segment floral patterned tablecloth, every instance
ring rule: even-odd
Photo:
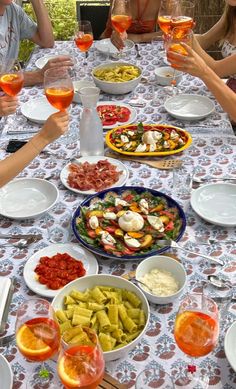
[[[151,45],[141,45],[140,50],[142,57],[140,61],[132,57],[143,69],[143,75],[152,82],[139,85],[133,94],[122,96],[101,95],[103,100],[120,100],[127,102],[132,98],[141,98],[146,103],[143,108],[138,109],[138,121],[169,123],[187,128],[193,135],[193,144],[179,156],[190,173],[194,167],[196,173],[201,176],[236,175],[236,138],[226,115],[199,79],[184,75],[180,88],[184,91],[206,95],[214,101],[216,106],[216,112],[200,122],[183,123],[169,116],[163,108],[164,97],[162,88],[155,85],[155,100],[153,100],[153,87],[152,80],[154,67],[164,63],[152,49]],[[66,146],[56,143],[49,148],[56,156],[41,153],[18,177],[32,177],[49,178],[60,190],[59,202],[45,215],[35,220],[12,220],[0,216],[0,231],[4,233],[29,232],[41,232],[44,239],[24,249],[0,246],[0,276],[14,277],[18,280],[11,307],[6,334],[13,333],[17,308],[25,299],[35,295],[25,284],[23,277],[24,265],[33,253],[49,244],[47,233],[47,224],[63,220],[63,216],[68,210],[72,213],[85,197],[67,190],[60,181],[60,172],[66,163],[65,157],[79,155],[79,144],[76,142]],[[201,284],[208,274],[219,274],[236,285],[236,244],[221,244],[221,240],[235,237],[236,228],[227,228],[209,224],[197,216],[190,205],[190,194],[178,199],[172,187],[173,171],[158,170],[139,163],[125,161],[130,173],[127,185],[143,186],[161,191],[173,197],[182,205],[187,217],[187,228],[181,243],[188,248],[222,259],[226,263],[223,267],[204,261],[198,256],[186,255],[182,252],[177,253],[185,267],[188,275],[187,287],[185,291],[201,291]],[[162,306],[150,304],[151,316],[147,332],[138,345],[124,358],[106,364],[107,371],[121,382],[133,387],[138,373],[146,366],[161,367],[176,378],[186,366],[188,359],[178,348],[173,338],[173,326],[179,302]],[[210,389],[236,389],[236,374],[230,366],[225,356],[223,342],[225,333],[221,333],[220,340],[214,351],[204,358],[198,360],[198,366],[210,376]],[[17,349],[16,344],[13,342],[0,351],[9,361],[14,374],[14,388],[25,388],[26,377],[28,377],[33,366],[25,361]],[[99,258],[99,272],[108,274],[121,275],[136,268],[137,263]],[[54,49],[36,49],[31,59],[28,67],[33,69],[36,60],[49,53],[68,52],[75,54],[77,58],[81,58],[79,52],[73,49],[73,42],[57,42]],[[81,105],[73,104],[71,111],[71,127],[75,134],[78,133]],[[24,102],[42,95],[42,87],[24,88],[20,100]],[[236,304],[231,304],[225,320],[225,329],[236,320]],[[208,246],[196,246],[196,238],[211,237],[218,239],[218,243]],[[1,140],[0,158],[4,159],[6,145],[10,137],[4,129]],[[89,65],[95,64],[103,59],[93,49],[89,56]],[[38,126],[29,122],[25,126],[30,130]],[[46,364],[51,369],[55,369],[55,363],[51,361]],[[20,138],[29,137],[29,135],[16,136]]]

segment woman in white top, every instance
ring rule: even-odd
[[[196,36],[197,40],[194,40],[193,47],[196,52],[203,58],[207,65],[215,71],[218,76],[223,77],[233,76],[236,77],[236,71],[234,72],[232,68],[233,62],[230,58],[230,56],[236,54],[236,0],[225,0],[226,3],[224,12],[222,16],[218,22],[207,32],[201,35]],[[216,42],[220,42],[223,59],[219,60],[215,60],[204,51]]]

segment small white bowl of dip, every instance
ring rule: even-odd
[[[187,274],[182,264],[176,260],[170,257],[162,255],[157,255],[155,256],[149,257],[142,261],[138,266],[136,270],[136,279],[142,281],[149,286],[149,290],[143,286],[144,285],[139,284],[140,289],[143,291],[149,301],[155,304],[166,304],[171,303],[180,296],[183,292],[186,285],[187,278]]]

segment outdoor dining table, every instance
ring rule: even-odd
[[[116,101],[128,103],[132,99],[142,100],[144,106],[137,109],[137,122],[158,123],[165,123],[184,128],[192,134],[193,142],[189,148],[177,155],[190,172],[195,166],[197,172],[203,176],[212,175],[216,172],[225,175],[236,175],[236,139],[228,117],[201,81],[189,75],[184,75],[180,85],[181,93],[193,93],[207,96],[215,103],[215,112],[201,121],[190,122],[172,118],[163,107],[165,98],[163,88],[155,84],[153,73],[155,67],[165,65],[162,58],[152,48],[151,44],[141,44],[140,49],[141,58],[132,58],[132,61],[142,67],[145,81],[140,83],[134,91],[126,95],[108,95],[101,93],[101,101]],[[16,312],[20,304],[25,300],[36,295],[26,286],[23,276],[24,266],[32,254],[50,244],[47,233],[47,222],[63,221],[63,214],[69,211],[73,213],[86,197],[68,190],[60,181],[60,172],[67,162],[66,158],[79,156],[79,120],[82,109],[81,104],[72,104],[70,112],[70,127],[75,137],[74,142],[68,145],[57,142],[48,147],[49,153],[41,153],[18,177],[35,177],[49,179],[58,187],[60,194],[59,201],[47,214],[35,219],[15,220],[0,216],[0,229],[2,233],[42,233],[43,239],[22,249],[13,246],[3,247],[0,242],[0,276],[15,277],[17,281],[5,334],[10,334],[14,331]],[[201,252],[224,261],[224,266],[204,261],[200,256],[189,255],[182,252],[172,251],[184,264],[188,277],[185,294],[189,291],[200,291],[202,283],[209,274],[219,274],[236,285],[236,245],[232,243],[222,244],[222,240],[233,238],[235,234],[235,229],[207,223],[194,212],[190,204],[190,194],[180,197],[175,194],[172,184],[174,173],[170,170],[159,170],[136,162],[124,161],[129,170],[127,185],[151,188],[162,192],[174,198],[184,209],[187,220],[187,227],[180,244],[189,249]],[[147,331],[137,346],[121,359],[106,363],[106,371],[122,383],[127,384],[129,388],[134,387],[137,374],[146,367],[160,367],[176,378],[188,364],[189,358],[181,352],[174,340],[173,327],[180,300],[176,300],[173,304],[161,305],[150,304],[150,320]],[[219,342],[213,352],[197,361],[198,367],[210,377],[210,389],[236,389],[236,374],[230,366],[224,352],[224,333],[221,333]],[[17,349],[15,341],[4,347],[0,347],[0,351],[10,363],[14,376],[14,388],[25,388],[25,382],[34,366],[25,360]],[[27,69],[33,70],[38,59],[49,54],[69,53],[79,59],[83,57],[72,41],[57,42],[52,49],[35,49],[30,59]],[[111,274],[121,276],[135,269],[138,264],[135,260],[129,261],[98,258],[100,273]],[[2,159],[7,155],[5,149],[9,139],[28,139],[40,125],[28,121],[23,128],[29,130],[27,134],[10,135],[3,128],[0,145],[0,158]],[[42,85],[23,89],[20,98],[21,103],[43,95]],[[236,304],[231,303],[225,319],[224,332],[236,319]],[[103,60],[102,56],[92,47],[88,57],[89,69]],[[207,237],[218,239],[216,244],[200,246],[196,245],[196,238]],[[46,367],[55,370],[56,366],[54,361],[46,361]],[[74,236],[73,242],[77,242]]]

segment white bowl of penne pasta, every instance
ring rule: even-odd
[[[150,312],[148,302],[143,292],[137,286],[123,278],[111,275],[98,274],[84,277],[73,281],[60,290],[52,302],[60,327],[62,335],[66,334],[69,343],[75,344],[73,338],[75,336],[76,328],[81,325],[93,328],[97,333],[104,355],[105,361],[112,361],[124,357],[132,349],[136,346],[146,331],[149,321]]]
[[[104,92],[110,94],[125,94],[130,92],[134,90],[139,83],[141,79],[142,75],[142,69],[136,65],[131,64],[126,62],[109,62],[95,67],[92,71],[92,76],[95,84],[99,88]]]

